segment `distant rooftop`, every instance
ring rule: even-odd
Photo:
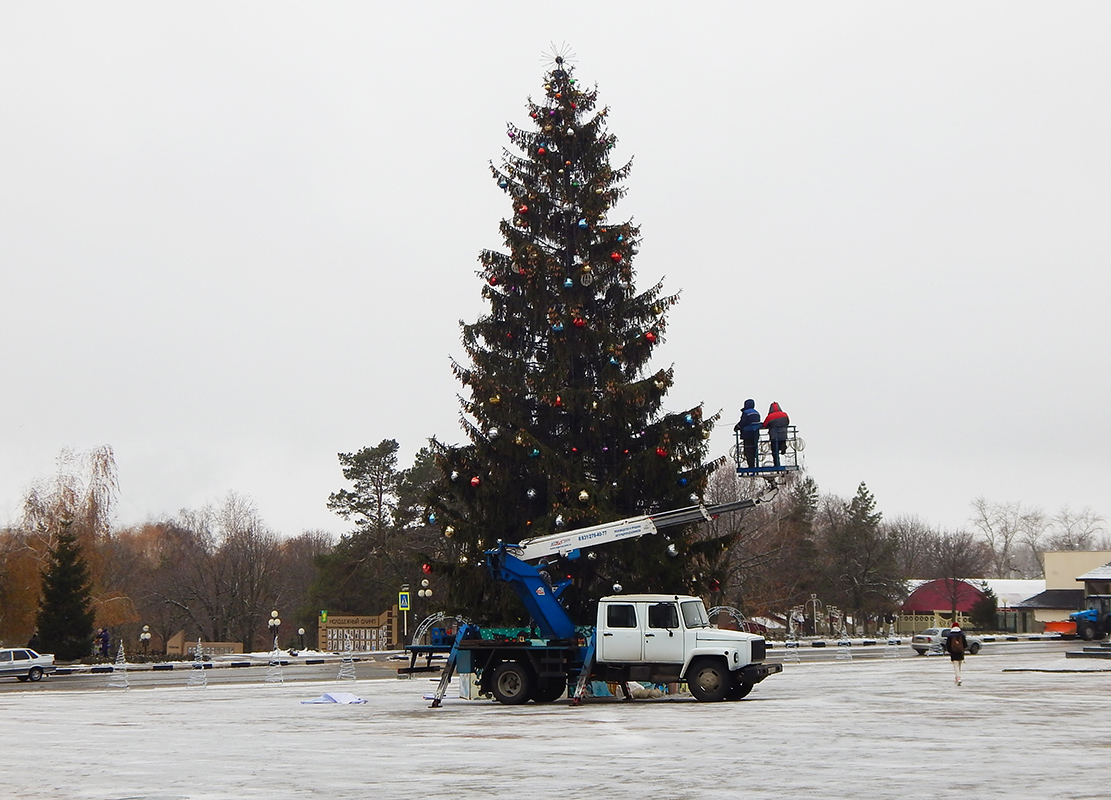
[[[1092,581],[1111,580],[1111,562],[1095,569],[1081,576],[1077,577],[1076,581]]]

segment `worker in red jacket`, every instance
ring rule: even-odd
[[[774,468],[781,467],[780,456],[786,453],[787,443],[787,429],[790,423],[789,417],[780,407],[778,403],[772,401],[768,413],[763,422],[763,427],[769,429],[769,438],[774,461]]]

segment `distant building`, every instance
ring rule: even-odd
[[[898,633],[912,633],[932,627],[944,627],[953,624],[956,609],[956,621],[964,627],[969,627],[972,608],[984,595],[983,587],[991,589],[997,599],[1000,610],[1011,607],[1045,589],[1045,580],[973,579],[935,579],[924,581],[911,581],[912,590],[902,607],[897,626]],[[1019,632],[1028,632],[1034,625],[1033,613],[1010,612],[1010,618],[1001,615],[999,628]]]
[[[1074,624],[1068,621],[1069,614],[1084,607],[1086,594],[1111,594],[1111,551],[1047,551],[1043,555],[1046,586],[1044,591],[1013,605],[1014,611],[1025,611],[1033,614],[1036,624],[1035,630],[1068,633],[1075,633]],[[1082,589],[1077,583],[1084,583]]]

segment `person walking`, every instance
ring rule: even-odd
[[[945,650],[949,653],[954,671],[954,677],[957,687],[962,685],[962,668],[965,652],[967,648],[967,638],[955,621],[952,627],[945,635]]]
[[[753,399],[746,400],[742,409],[740,419],[733,429],[740,434],[742,439],[744,456],[749,469],[755,469],[758,465],[758,456],[759,436],[762,424],[760,414],[755,408],[755,403]]]

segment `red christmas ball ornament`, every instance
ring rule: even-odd
[[[586,324],[585,319],[580,317],[576,317],[573,321],[573,326],[580,328],[584,327]]]
[[[645,332],[645,339],[650,343],[655,343],[657,336],[651,331]]]
[[[561,397],[562,396],[557,395],[554,401],[554,406],[557,407],[562,407],[563,403]]]
[[[518,210],[520,214],[524,214],[528,212],[529,210],[528,206],[523,204],[522,205],[518,207],[520,208]]]
[[[481,483],[479,476],[475,476],[471,478],[470,483],[473,487],[477,487]]]
[[[656,455],[662,458],[668,456],[668,452],[665,448],[661,446],[656,448]]]
[[[497,285],[498,281],[496,276],[492,276],[488,279],[489,285],[493,286]]]
[[[540,147],[537,151],[538,155],[542,155],[541,156],[545,155],[547,151],[544,147]]]
[[[432,574],[432,568],[430,564],[426,563],[422,565],[422,572],[425,574]]]
[[[611,260],[618,264],[622,259],[622,255],[618,252],[611,252]]]

